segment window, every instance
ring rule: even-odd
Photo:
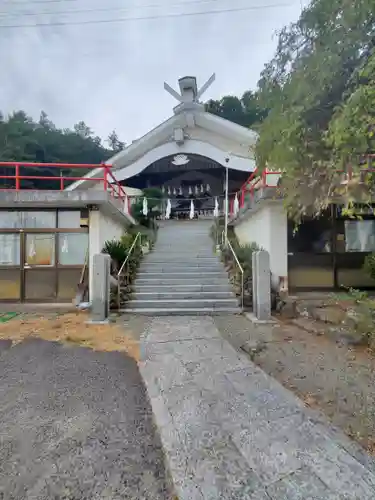
[[[26,250],[25,261],[27,265],[38,266],[53,266],[55,262],[55,234],[26,234]]]
[[[0,211],[0,228],[9,229],[17,229],[40,228],[40,229],[47,228],[56,228],[56,211]]]
[[[20,234],[0,234],[0,266],[20,266]]]
[[[78,209],[78,211],[74,210],[75,211],[59,211],[58,214],[58,227],[61,228],[80,228],[81,213]]]
[[[314,219],[305,219],[295,230],[293,222],[288,222],[288,251],[291,253],[328,253],[332,252],[332,222],[328,216]]]
[[[347,220],[343,221],[339,221],[338,225],[339,227],[337,239],[337,250],[340,252],[371,252],[375,251],[375,220]]]
[[[58,236],[59,260],[59,264],[64,265],[83,265],[85,261],[85,257],[88,249],[89,240],[88,239],[88,233],[60,233]]]

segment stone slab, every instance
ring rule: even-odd
[[[222,339],[211,317],[166,317],[153,319],[141,337],[142,351],[148,355],[139,365],[148,389],[155,416],[178,497],[183,500],[245,499],[252,500],[293,500],[322,499],[369,500],[375,498],[375,469],[373,461],[342,435],[324,424],[294,395],[245,357],[240,355]],[[169,340],[163,343],[157,340],[167,336]]]
[[[250,321],[255,324],[276,324],[277,322],[274,318],[270,317],[269,319],[259,319],[254,313],[248,312],[249,313],[245,313],[246,318]]]

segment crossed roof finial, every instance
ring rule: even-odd
[[[178,80],[179,85],[180,89],[180,94],[176,91],[168,84],[164,81],[164,89],[178,101],[181,103],[193,102],[198,103],[201,97],[207,90],[212,84],[215,80],[216,77],[215,72],[198,91],[196,77],[186,76]]]

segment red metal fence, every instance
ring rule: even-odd
[[[9,181],[10,186],[0,187],[0,190],[14,190],[16,191],[28,189],[51,189],[63,191],[71,182],[83,180],[86,182],[103,182],[103,190],[109,192],[112,197],[119,198],[124,201],[127,197],[126,193],[123,187],[116,179],[111,169],[111,165],[103,164],[81,164],[59,163],[10,162],[0,162],[0,168],[4,171],[9,171],[0,175],[0,180],[4,180]],[[30,175],[30,169],[49,171],[57,170],[56,175],[46,175],[40,174]],[[31,180],[38,187],[27,187]],[[64,175],[62,170],[70,170],[70,174]],[[91,173],[93,175],[89,177],[84,176]],[[78,175],[72,175],[72,172],[77,172]]]

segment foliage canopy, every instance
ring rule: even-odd
[[[292,216],[298,218],[309,209],[318,214],[337,195],[349,203],[353,196],[350,183],[345,188],[339,187],[343,172],[349,165],[355,173],[364,167],[363,158],[374,151],[375,77],[375,5],[373,0],[314,0],[303,12],[299,20],[281,31],[275,56],[266,66],[259,82],[259,102],[271,110],[259,128],[260,137],[256,151],[258,166],[263,167],[283,169],[283,184],[286,196],[286,204]]]

